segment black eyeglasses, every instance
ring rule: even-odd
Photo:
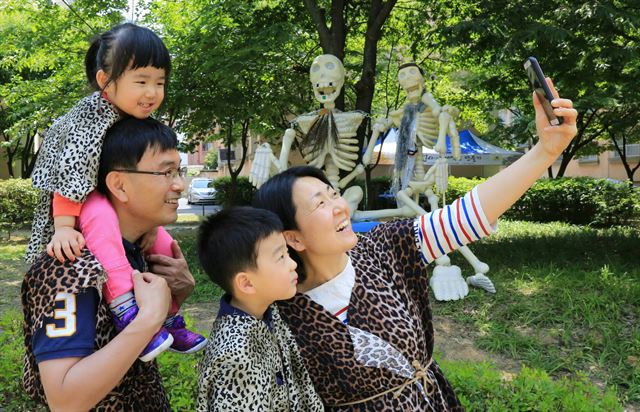
[[[114,169],[113,171],[128,173],[139,174],[146,174],[150,175],[163,176],[167,179],[174,180],[179,177],[182,179],[184,179],[187,173],[187,167],[181,167],[183,168],[176,169],[172,168],[164,172],[150,171],[145,171],[130,169]]]

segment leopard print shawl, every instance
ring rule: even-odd
[[[433,333],[432,316],[429,300],[428,272],[421,259],[414,233],[413,220],[402,220],[379,225],[366,235],[360,238],[356,247],[349,252],[356,276],[347,314],[348,324],[344,324],[336,317],[306,295],[299,293],[291,300],[279,303],[280,311],[296,339],[310,375],[327,411],[368,411],[372,412],[391,411],[459,411],[463,410],[452,388],[433,358]],[[402,385],[415,373],[414,363],[425,369],[431,385],[427,389],[416,383],[408,385],[398,393],[389,393],[365,402],[361,401]],[[354,405],[339,406],[350,402],[360,402]]]
[[[40,148],[32,176],[32,185],[40,190],[32,228],[32,234],[27,250],[26,259],[30,264],[40,254],[53,235],[52,201],[54,191],[75,202],[84,202],[89,193],[94,190],[97,184],[97,176],[103,141],[107,131],[120,117],[116,108],[97,92],[80,101],[67,113],[55,121],[49,130],[45,133],[42,145]]]

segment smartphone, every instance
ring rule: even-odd
[[[535,57],[530,57],[524,62],[524,67],[527,73],[529,82],[532,88],[537,94],[541,102],[547,117],[551,125],[558,125],[563,122],[563,118],[554,114],[552,106],[550,102],[554,99],[554,97],[546,81],[545,77],[539,64]]]

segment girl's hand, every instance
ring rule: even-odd
[[[153,229],[145,233],[142,237],[139,242],[139,245],[144,252],[148,251],[155,243],[157,238],[158,230],[157,226],[153,228]]]
[[[71,227],[65,226],[57,227],[51,241],[47,245],[46,249],[49,256],[54,257],[62,263],[67,259],[74,261],[76,256],[80,256],[81,252],[85,245],[85,241],[82,234]]]
[[[576,122],[577,112],[573,107],[571,100],[560,98],[550,78],[545,78],[554,96],[554,100],[550,103],[554,108],[555,115],[563,117],[563,124],[556,126],[550,125],[538,96],[534,91],[533,94],[533,102],[536,114],[536,125],[537,133],[542,148],[549,156],[555,160],[569,144],[577,132]]]

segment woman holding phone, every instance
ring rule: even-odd
[[[298,260],[299,283],[298,292],[291,300],[279,303],[281,313],[293,332],[313,381],[328,411],[446,411],[463,409],[450,385],[433,358],[433,330],[426,263],[463,245],[489,235],[495,230],[497,219],[544,173],[576,134],[576,113],[570,100],[559,98],[549,79],[555,98],[552,103],[556,115],[564,118],[564,124],[551,127],[537,96],[533,97],[539,141],[531,150],[510,166],[479,185],[466,195],[444,208],[416,218],[381,224],[359,239],[352,231],[348,204],[330,184],[320,170],[310,167],[296,167],[276,175],[264,184],[254,197],[254,206],[268,209],[279,215],[284,225],[287,243],[294,258]]]

